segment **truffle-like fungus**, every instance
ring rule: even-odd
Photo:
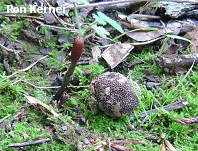
[[[93,79],[90,86],[90,90],[94,99],[98,104],[101,110],[103,110],[105,114],[109,115],[110,116],[123,116],[130,113],[139,105],[139,100],[141,96],[141,92],[140,88],[136,82],[130,80],[122,74],[114,72],[106,72]]]

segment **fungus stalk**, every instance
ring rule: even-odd
[[[82,53],[84,46],[84,41],[82,37],[83,33],[83,30],[81,29],[79,20],[78,11],[76,7],[76,4],[74,3],[73,2],[74,6],[74,12],[76,17],[78,29],[78,33],[79,37],[78,35],[74,40],[71,54],[71,63],[65,75],[64,76],[63,81],[60,88],[58,90],[53,98],[53,100],[55,100],[59,101],[62,96],[62,95],[66,88],[69,83],[69,80],[75,69],[77,63]],[[60,104],[62,103],[60,102],[59,102]]]
[[[54,97],[53,100],[55,100],[59,101],[69,82],[69,80],[75,69],[77,63],[82,53],[84,46],[84,41],[82,37],[77,37],[74,39],[71,55],[71,63],[65,75],[64,76],[63,81],[60,88],[59,88]]]

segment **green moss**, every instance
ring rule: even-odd
[[[49,68],[56,69],[60,69],[60,70],[64,68],[65,68],[66,64],[65,62],[61,61],[58,59],[61,54],[62,56],[62,53],[63,51],[52,50],[49,54],[49,57],[47,59],[46,64],[48,67]]]
[[[13,115],[18,108],[21,108],[18,105],[19,101],[18,103],[16,100],[22,97],[20,95],[22,91],[23,91],[21,87],[17,85],[12,86],[10,85],[10,81],[8,80],[3,81],[5,82],[1,82],[0,87],[0,101],[1,99],[0,107],[0,118],[3,118],[8,115]],[[4,79],[5,78],[0,78],[0,80]]]
[[[166,133],[166,139],[170,141],[175,147],[181,150],[198,150],[198,135],[196,132],[197,128],[197,124],[187,125],[181,125],[174,120],[185,117],[188,118],[197,116],[198,110],[197,104],[198,92],[197,86],[198,82],[197,65],[194,66],[189,75],[173,75],[168,78],[163,70],[156,65],[155,61],[156,57],[153,46],[142,50],[138,55],[132,52],[123,62],[127,65],[132,62],[141,60],[142,64],[136,65],[132,68],[122,72],[131,79],[139,83],[142,93],[142,98],[139,107],[130,115],[125,117],[117,118],[107,117],[100,109],[96,112],[92,112],[89,105],[91,98],[89,90],[89,85],[92,79],[107,70],[107,65],[102,58],[99,65],[81,65],[77,66],[72,79],[78,79],[80,84],[76,87],[71,85],[71,96],[66,104],[64,104],[64,108],[62,112],[57,108],[53,109],[61,115],[63,122],[57,118],[52,116],[41,108],[29,108],[27,119],[15,123],[15,128],[11,133],[2,128],[0,131],[0,150],[13,150],[13,148],[8,148],[9,144],[18,142],[33,141],[42,138],[50,138],[52,142],[23,148],[25,150],[55,150],[75,150],[76,144],[72,142],[66,145],[55,137],[51,132],[53,126],[65,140],[74,134],[73,128],[67,135],[62,134],[58,126],[60,126],[77,115],[76,109],[80,108],[84,117],[88,120],[89,127],[84,126],[93,134],[97,134],[103,136],[102,140],[112,140],[132,138],[142,138],[147,144],[146,146],[135,144],[131,144],[127,145],[135,150],[148,151],[160,150],[160,146],[163,140],[159,137],[161,133]],[[58,43],[58,36],[54,36],[51,40],[45,41],[42,35],[55,34],[48,28],[42,27],[37,31],[31,31],[38,37],[37,42],[30,44],[21,38],[21,29],[26,29],[31,23],[25,19],[22,19],[18,17],[14,20],[9,20],[5,17],[1,17],[1,34],[5,35],[12,41],[17,41],[23,44],[27,52],[34,53],[43,47],[52,49],[47,58],[30,69],[25,72],[19,73],[9,79],[4,80],[7,76],[1,71],[0,77],[0,122],[7,120],[12,120],[14,115],[18,113],[22,106],[28,106],[27,101],[22,94],[29,94],[49,105],[52,95],[49,89],[41,89],[22,82],[14,83],[18,80],[24,80],[38,86],[50,86],[51,82],[46,77],[47,73],[52,73],[57,70],[60,71],[68,66],[69,61],[59,59],[63,52],[71,47],[70,43],[64,44],[60,46]],[[170,111],[166,111],[161,108],[165,105],[172,103],[185,97],[189,102],[191,106],[178,110]],[[149,90],[146,87],[145,75],[153,75],[159,76],[161,85]],[[156,105],[160,110],[156,113],[151,114],[147,119],[140,117],[134,120],[130,120],[129,116],[134,115],[138,115],[142,112],[153,109]],[[22,4],[24,1],[3,0],[0,4],[1,6],[0,11],[6,11],[6,4],[14,3],[18,5]],[[148,135],[154,135],[158,140],[154,143],[143,138]],[[68,31],[60,31],[64,35],[72,38],[76,35]],[[26,55],[25,59],[32,62],[33,55]],[[0,62],[0,71],[4,70],[4,66]],[[28,136],[25,138],[21,137],[24,133]],[[134,126],[135,130],[129,128],[129,126]],[[189,53],[192,51],[187,51],[184,53]],[[13,71],[18,70],[13,67]],[[188,66],[185,71],[189,71]],[[95,150],[93,146],[90,150]],[[85,71],[89,73],[85,75]]]
[[[96,65],[90,64],[91,65],[78,66],[76,67],[74,72],[74,76],[70,78],[75,78],[76,75],[78,80],[79,79],[80,84],[78,84],[82,86],[85,85],[89,85],[92,79],[97,76],[104,72],[105,71],[104,67],[100,65]],[[86,75],[88,76],[83,75],[83,71],[84,72],[87,70],[90,74]]]

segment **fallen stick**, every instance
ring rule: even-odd
[[[7,77],[0,81],[1,82],[2,82],[10,78],[19,73],[24,72],[30,69],[40,61],[46,58],[47,57],[49,56],[47,55],[45,56],[43,56],[43,57],[39,59],[35,62],[31,64],[27,67],[23,69],[21,69],[17,71],[16,70],[13,74],[12,72],[12,75],[7,76]]]
[[[9,147],[13,147],[17,148],[22,147],[35,145],[48,142],[52,141],[48,138],[43,138],[45,139],[42,139],[30,142],[17,143],[13,143],[7,146]]]
[[[113,0],[115,1],[100,2],[88,4],[82,5],[77,5],[77,8],[79,8],[94,7],[108,5],[112,5],[124,3],[130,2],[131,4],[136,3],[144,2],[148,2],[148,0]],[[186,2],[191,3],[198,4],[198,1],[196,0],[163,0],[161,1],[174,2],[181,2],[179,3]],[[69,9],[74,9],[74,6],[70,5],[66,8]]]
[[[195,66],[198,62],[198,54],[187,54],[185,55],[166,55],[160,56],[156,58],[156,62],[157,66],[161,67],[162,68],[178,67],[181,66],[190,66],[194,63]]]
[[[186,2],[187,3],[191,3],[198,4],[198,1],[196,0],[163,0],[161,1],[172,2],[178,2],[182,3]]]
[[[143,2],[147,2],[147,0],[116,0],[112,1],[102,2],[93,3],[82,5],[77,5],[77,8],[81,8],[92,7],[104,6],[108,5],[112,5],[124,3],[136,3]],[[70,10],[75,8],[73,7],[75,6],[70,5],[66,7],[66,8]]]
[[[119,0],[113,0],[115,1],[100,2],[88,4],[82,5],[77,5],[77,8],[81,8],[94,7],[100,6],[111,5],[125,3],[133,3],[131,4],[135,3],[144,2],[148,2],[148,0],[121,0],[117,1]],[[198,4],[198,1],[196,0],[162,0],[160,1],[173,2],[184,3],[182,2],[191,3]],[[9,13],[11,12],[8,13],[7,11],[5,12],[0,12],[0,15],[17,14],[15,12],[13,13],[14,12]],[[71,4],[72,5],[67,6],[68,11],[69,10],[73,10],[74,8],[75,7]],[[25,13],[22,14],[28,14],[31,12],[29,11],[28,11]]]
[[[176,119],[175,121],[184,125],[189,124],[198,123],[198,117],[194,117],[196,118],[186,118]]]
[[[162,109],[169,111],[170,111],[183,108],[189,106],[189,101],[188,103],[187,99],[184,99],[177,101],[171,104],[169,104],[165,106],[164,105]],[[161,108],[157,108],[159,109],[155,109],[149,110],[145,112],[140,113],[140,115],[138,116],[144,117],[149,115],[153,113],[157,113]],[[130,116],[129,118],[132,120],[138,118],[135,116]]]

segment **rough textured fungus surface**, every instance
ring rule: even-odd
[[[123,116],[130,113],[139,105],[139,101],[141,94],[140,88],[139,88],[138,84],[133,81],[131,81],[126,77],[119,73],[113,72],[106,72],[97,77],[92,80],[90,89],[93,96],[93,97],[98,104],[101,110],[103,110],[105,114],[109,115],[110,116]]]

